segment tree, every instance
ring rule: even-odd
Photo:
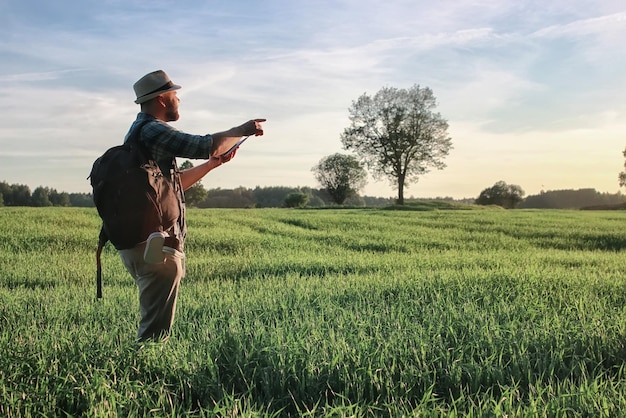
[[[358,191],[365,186],[367,179],[367,173],[360,163],[355,157],[348,155],[336,153],[332,155],[322,158],[318,164],[312,168],[316,179],[327,192],[333,201],[339,205],[343,204],[348,198],[358,194]]]
[[[442,161],[452,147],[451,138],[447,136],[448,123],[439,113],[435,113],[436,101],[431,89],[415,85],[407,90],[388,87],[383,88],[372,97],[365,94],[358,98],[349,109],[350,127],[346,128],[341,137],[344,148],[356,152],[358,158],[372,171],[375,178],[387,177],[391,183],[396,185],[398,192],[398,204],[404,204],[404,188],[424,174],[431,168],[444,169],[445,165]]]
[[[66,207],[71,206],[69,193],[63,192],[58,193],[55,189],[51,189],[49,192],[49,196],[48,196],[53,206],[57,206]]]
[[[509,209],[515,208],[523,199],[525,193],[519,185],[509,185],[503,181],[499,181],[493,186],[483,190],[480,194],[475,203],[479,205],[497,205]]]
[[[46,188],[40,186],[35,189],[32,194],[31,199],[31,205],[36,207],[40,207],[53,206],[53,205],[49,198],[49,190]]]
[[[0,183],[0,192],[3,196],[3,204],[6,206],[31,206],[31,193],[30,189],[27,185],[15,184],[10,185],[4,181]]]
[[[190,207],[197,206],[207,198],[207,191],[204,187],[200,181],[195,183],[195,184],[185,191],[185,200],[186,204]],[[180,166],[181,170],[192,168],[193,164],[189,160],[185,160]]]
[[[619,186],[622,187],[626,186],[626,171],[624,171],[619,173],[618,178],[619,182]],[[626,158],[626,148],[622,153],[625,158]],[[625,170],[626,168],[626,160],[624,164]]]
[[[286,196],[284,203],[285,207],[290,208],[301,208],[306,206],[308,202],[310,196],[305,193],[301,192],[292,192]]]
[[[29,186],[25,185],[17,184],[11,185],[12,191],[10,203],[6,206],[31,206],[31,192]],[[6,194],[4,198],[6,204]]]

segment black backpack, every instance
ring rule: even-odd
[[[151,233],[159,231],[167,231],[174,226],[181,214],[181,205],[174,186],[175,178],[169,179],[164,176],[159,166],[145,147],[138,139],[142,128],[149,120],[136,125],[124,144],[110,148],[94,162],[89,178],[93,191],[93,199],[102,222],[96,254],[97,270],[97,298],[102,298],[102,282],[101,251],[109,240],[118,250],[129,249],[146,240]],[[173,168],[177,167],[174,159]]]

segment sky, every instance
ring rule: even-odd
[[[528,196],[550,190],[590,188],[609,193],[620,192],[617,175],[624,170],[626,139],[626,3],[622,0],[382,0],[236,0],[203,1],[75,0],[0,0],[0,106],[4,117],[0,129],[0,181],[73,193],[92,192],[87,177],[94,160],[110,147],[120,143],[139,110],[132,86],[142,75],[161,68],[180,86],[180,119],[171,125],[187,133],[204,134],[221,131],[254,118],[266,118],[265,136],[248,139],[232,161],[209,173],[201,182],[207,189],[261,186],[319,187],[311,169],[323,158],[335,153],[350,153],[341,146],[341,133],[349,126],[348,109],[363,94],[373,95],[383,87],[408,88],[417,85],[430,88],[437,100],[436,112],[448,121],[452,147],[442,170],[433,169],[405,188],[405,197],[436,197],[473,198],[499,181],[520,186]],[[360,194],[383,197],[398,196],[394,181],[370,178]]]

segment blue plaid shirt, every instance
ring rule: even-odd
[[[133,123],[124,141],[128,139],[129,134],[134,129],[135,125],[147,119],[153,121],[146,124],[142,129],[139,139],[152,153],[152,158],[160,163],[164,161],[170,161],[173,157],[178,157],[194,159],[208,159],[213,143],[213,137],[209,134],[204,136],[188,134],[178,130],[164,122],[147,113],[139,113],[136,120]]]

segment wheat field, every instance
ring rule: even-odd
[[[166,342],[140,345],[135,342],[138,313],[137,289],[109,243],[103,255],[104,298],[95,299],[95,250],[100,222],[94,208],[0,208],[0,415],[10,417],[55,416],[503,416],[616,416],[626,409],[626,256],[626,213],[620,211],[440,210],[325,209],[321,210],[259,209],[189,209],[187,275],[183,281],[172,337]]]

